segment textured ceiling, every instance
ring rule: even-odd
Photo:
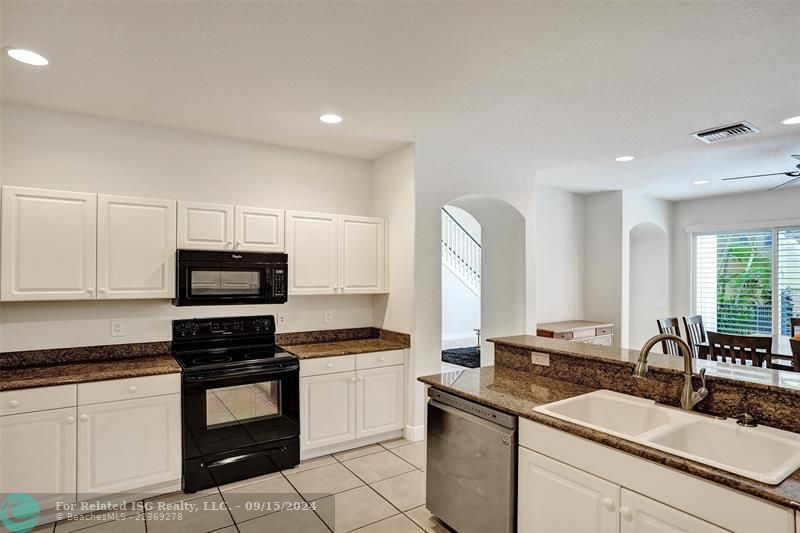
[[[69,1],[3,0],[0,45],[31,48],[50,58],[51,66],[36,69],[2,58],[2,92],[6,100],[182,128],[371,159],[406,141],[440,144],[482,158],[501,160],[530,167],[542,183],[577,191],[629,188],[672,199],[764,188],[779,183],[780,178],[722,184],[718,179],[730,175],[788,170],[794,165],[787,154],[800,153],[800,126],[781,126],[780,120],[800,113],[800,1],[600,2],[277,2]],[[763,132],[709,146],[689,137],[693,131],[747,119]],[[345,122],[337,126],[324,126],[316,118],[325,111],[343,114]],[[614,156],[636,154],[635,162],[614,163]],[[693,179],[713,180],[708,186],[692,187]]]

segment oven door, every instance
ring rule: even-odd
[[[272,266],[265,264],[233,264],[217,262],[178,262],[178,283],[176,304],[180,306],[185,305],[251,304],[268,303],[273,292],[273,279]]]
[[[214,376],[195,376],[191,374],[183,374],[184,459],[191,459],[277,441],[299,435],[299,365],[294,363],[285,367],[273,370],[260,370]]]

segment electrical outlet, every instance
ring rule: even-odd
[[[324,311],[323,316],[323,321],[325,324],[329,324],[333,323],[334,319],[334,316],[332,311]]]
[[[549,367],[550,363],[549,354],[533,351],[531,353],[531,360],[532,364],[536,365]]]
[[[111,337],[125,337],[125,329],[122,321],[116,320],[111,320]]]
[[[284,313],[278,313],[277,318],[277,325],[280,326],[286,326],[288,323],[288,318],[286,314]]]

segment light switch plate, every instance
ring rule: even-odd
[[[286,326],[288,323],[288,318],[286,314],[287,313],[278,313],[277,316],[277,325],[280,326]]]
[[[549,354],[540,352],[532,351],[531,354],[531,360],[532,364],[536,365],[549,367],[550,363]]]
[[[323,316],[323,321],[325,324],[329,324],[333,323],[334,318],[333,316],[333,312],[331,311],[324,311]]]

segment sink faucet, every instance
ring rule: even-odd
[[[681,408],[688,410],[692,410],[694,406],[708,396],[709,392],[706,386],[705,368],[701,369],[699,375],[701,382],[701,386],[699,390],[695,391],[693,387],[692,380],[694,376],[692,358],[692,351],[688,344],[678,336],[670,334],[660,334],[649,339],[642,348],[633,373],[634,377],[644,378],[647,373],[647,359],[650,352],[655,345],[662,341],[675,342],[679,349],[684,359],[684,383],[681,396]]]

